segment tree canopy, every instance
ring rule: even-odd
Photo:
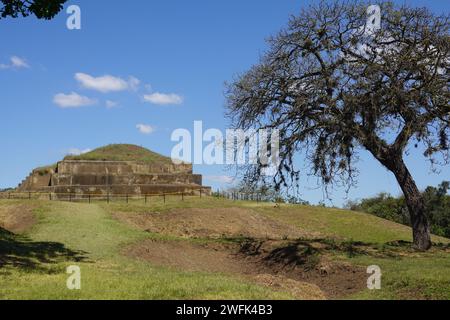
[[[20,17],[26,17],[33,14],[39,19],[44,19],[49,20],[55,17],[62,9],[64,4],[68,0],[0,0],[0,19],[8,17],[16,18]]]
[[[375,6],[358,2],[341,1],[323,2],[300,11],[299,15],[291,18],[287,27],[269,40],[269,48],[258,63],[227,86],[227,110],[233,126],[245,129],[278,129],[280,133],[279,169],[272,181],[279,187],[298,182],[300,172],[295,168],[294,156],[300,152],[305,154],[313,174],[319,177],[326,186],[342,181],[351,186],[357,172],[358,149],[365,149],[395,175],[405,195],[414,223],[424,225],[423,233],[427,234],[426,218],[423,213],[423,201],[412,177],[403,160],[403,156],[409,146],[423,144],[425,149],[424,156],[434,163],[449,164],[450,109],[449,104],[450,27],[448,15],[437,16],[425,8],[399,7],[390,2],[382,2]],[[258,165],[247,177],[256,181],[263,179],[263,165]]]

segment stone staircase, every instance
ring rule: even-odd
[[[32,180],[33,173],[32,171],[29,175],[20,182],[17,188],[17,191],[26,191],[27,187],[31,186],[30,185],[31,180]]]

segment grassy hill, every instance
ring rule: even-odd
[[[434,237],[435,246],[428,252],[416,252],[410,249],[411,233],[410,228],[363,213],[317,207],[233,201],[208,197],[181,199],[174,197],[165,200],[153,198],[146,205],[142,201],[90,204],[41,201],[1,200],[0,206],[0,299],[274,299],[373,299],[450,299],[450,253],[449,239]],[[79,265],[82,273],[82,289],[77,292],[66,289],[66,267],[70,265]],[[374,291],[366,289],[366,267],[375,264],[382,269],[382,289]]]
[[[82,160],[105,161],[134,161],[146,163],[159,164],[168,164],[172,163],[171,159],[139,146],[128,144],[111,144],[80,155],[71,155],[64,158],[66,160]]]

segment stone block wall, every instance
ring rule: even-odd
[[[58,173],[53,175],[51,178],[51,186],[70,185],[124,185],[147,184],[195,184],[202,185],[202,176],[197,174],[135,174],[117,175],[95,174],[62,174]]]
[[[115,175],[138,174],[169,173],[179,173],[192,174],[192,164],[179,164],[181,165],[170,164],[152,165],[134,162],[116,161],[89,161],[65,160],[58,163],[57,174],[97,174]]]
[[[193,169],[191,164],[174,165],[176,164],[152,165],[134,162],[116,161],[89,161],[65,160],[58,163],[55,169],[43,170],[36,169],[18,186],[18,191],[27,191],[82,194],[102,195],[109,194],[151,194],[179,192],[188,193],[202,187],[202,175],[193,174]],[[210,192],[210,188],[205,187],[205,194]]]

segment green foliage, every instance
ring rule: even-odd
[[[385,219],[408,225],[410,224],[409,216],[404,199],[404,197],[396,198],[386,193],[379,193],[376,197],[372,198],[362,199],[360,206],[362,211],[373,214]]]
[[[55,17],[62,9],[64,4],[68,0],[30,0],[26,1],[22,0],[0,0],[0,19],[8,17],[16,18],[20,16],[26,17],[33,14],[39,19],[44,19],[49,20]]]
[[[423,193],[425,200],[425,205],[430,221],[431,226],[431,230],[434,234],[441,235],[446,237],[450,237],[450,195],[447,194],[447,192],[450,188],[450,181],[444,181],[437,188],[431,187],[427,187]]]
[[[450,237],[450,195],[446,194],[450,187],[450,182],[444,181],[437,187],[428,186],[422,193],[425,203],[425,210],[430,222],[431,232],[439,236]],[[348,202],[346,206],[348,209],[366,212],[388,220],[410,226],[411,224],[404,197],[394,197],[386,193],[381,193],[372,198],[367,198],[357,202]]]

